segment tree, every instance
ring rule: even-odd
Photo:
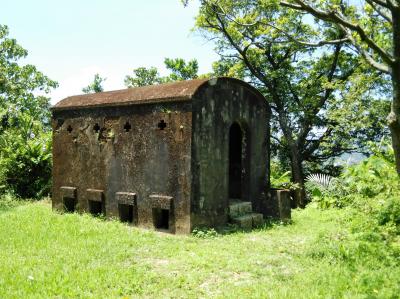
[[[212,1],[202,0],[196,25],[209,39],[213,39],[221,59],[214,67],[217,74],[237,77],[248,81],[259,89],[266,97],[272,107],[272,138],[283,155],[289,157],[293,181],[300,186],[295,195],[298,206],[305,206],[304,176],[304,161],[321,163],[344,153],[358,150],[355,138],[360,137],[376,138],[375,130],[365,130],[364,135],[352,129],[365,120],[364,126],[377,127],[372,121],[379,121],[379,113],[385,109],[385,105],[375,105],[377,109],[371,110],[368,116],[361,117],[358,109],[364,109],[370,106],[372,97],[364,97],[356,108],[343,105],[343,96],[347,96],[349,102],[356,99],[348,79],[373,77],[359,85],[358,95],[363,94],[378,83],[385,85],[385,81],[379,81],[379,74],[370,70],[352,53],[345,48],[342,32],[316,24],[316,28],[304,22],[302,13],[280,7],[276,1],[236,1],[228,0]],[[322,49],[317,49],[311,45],[301,44],[292,40],[311,40],[331,37],[335,42],[321,44]],[[340,118],[344,115],[352,118],[353,124]]]
[[[311,2],[303,0],[293,0],[289,1],[280,1],[281,6],[308,13],[316,18],[325,22],[329,25],[332,25],[341,32],[341,39],[348,44],[368,63],[378,71],[389,75],[391,78],[393,90],[391,110],[387,118],[392,138],[392,142],[395,156],[397,173],[400,175],[400,0],[366,0],[356,5],[349,4],[349,1],[337,0],[324,0]],[[335,43],[339,42],[330,39],[326,39],[317,43],[319,44],[330,43]]]
[[[50,106],[49,98],[45,96],[51,89],[57,87],[57,83],[41,73],[32,65],[19,65],[19,60],[27,56],[27,51],[17,44],[16,40],[8,37],[9,32],[7,26],[0,25],[0,192],[8,191],[23,197],[38,197],[50,191],[51,175],[51,129],[49,124],[50,116],[49,106]]]
[[[104,90],[102,84],[106,79],[107,78],[102,78],[98,73],[96,74],[95,74],[93,82],[87,86],[82,89],[82,93],[83,92],[87,94],[90,93],[94,93],[103,92]]]
[[[158,84],[162,83],[162,80],[159,74],[157,69],[154,67],[147,68],[143,67],[140,67],[133,70],[134,75],[133,77],[128,75],[125,78],[124,82],[125,84],[128,88],[145,86],[150,85]]]
[[[163,77],[159,74],[158,70],[154,67],[147,68],[143,67],[138,68],[133,70],[134,75],[133,77],[128,75],[126,76],[124,81],[125,85],[129,88],[150,85],[158,84],[175,81],[180,81],[185,80],[194,79],[198,77],[198,62],[194,59],[187,62],[184,59],[180,58],[173,59],[169,58],[165,58],[164,63],[166,67],[171,73],[167,76]]]
[[[180,81],[185,80],[196,79],[198,76],[198,63],[196,59],[193,59],[187,62],[185,62],[185,60],[181,58],[172,59],[168,58],[165,58],[164,63],[166,67],[172,73],[167,77],[166,81]]]

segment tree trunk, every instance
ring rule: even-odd
[[[392,144],[394,151],[395,160],[397,173],[400,175],[400,64],[395,72],[394,68],[392,77],[393,83],[393,100],[390,113],[388,117],[388,124],[391,132],[392,140]]]
[[[391,111],[388,117],[388,123],[391,133],[392,139],[392,143],[394,151],[396,167],[397,172],[400,177],[400,12],[396,12],[392,14],[393,18],[393,50],[395,61],[392,70],[393,96],[393,101],[391,107]]]
[[[297,184],[298,184],[299,188],[294,191],[294,199],[296,207],[299,207],[304,208],[306,203],[306,196],[304,182],[304,176],[302,162],[303,162],[301,158],[300,153],[297,147],[293,145],[291,146],[290,147],[290,155],[292,175],[292,181]]]

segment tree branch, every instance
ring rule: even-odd
[[[380,63],[373,58],[366,50],[356,43],[350,32],[347,32],[346,28],[342,27],[342,30],[346,30],[346,33],[351,42],[351,43],[370,65],[376,69],[387,74],[391,74],[392,73],[392,69],[390,66]]]
[[[332,88],[326,88],[323,96],[321,96],[316,106],[310,111],[310,115],[305,118],[302,129],[297,140],[299,147],[303,147],[305,144],[306,138],[310,132],[313,121],[316,116],[325,103],[333,92]],[[329,68],[327,76],[328,82],[332,82],[334,75],[338,65],[339,57],[340,52],[342,48],[342,45],[336,45],[335,50],[332,62]]]
[[[386,8],[389,8],[389,5],[386,0],[371,0],[371,2],[373,2],[378,5],[380,5]],[[367,0],[366,2],[368,2]]]
[[[393,22],[392,16],[385,11],[383,10],[385,9],[379,6],[372,0],[365,0],[379,15],[387,21],[391,23]]]
[[[229,42],[238,52],[242,57],[245,64],[254,75],[256,77],[267,86],[270,86],[270,84],[266,79],[264,75],[252,65],[252,64],[248,59],[246,52],[248,48],[242,49],[238,46],[238,45],[233,39],[226,29],[225,25],[219,14],[215,9],[215,5],[211,7],[213,13],[214,13],[220,27],[217,29],[219,30],[225,35]],[[207,22],[209,23],[208,19]]]
[[[318,149],[322,141],[328,137],[329,137],[333,130],[333,128],[332,127],[328,127],[322,135],[321,137],[316,140],[309,140],[310,146],[303,151],[302,154],[305,160],[309,160],[307,159],[313,154],[316,149]]]
[[[364,30],[359,24],[354,24],[350,21],[343,15],[334,11],[326,11],[318,9],[308,4],[303,0],[292,0],[297,3],[297,5],[283,1],[280,2],[281,5],[298,10],[305,11],[318,18],[322,20],[330,22],[335,24],[340,25],[358,34],[362,41],[367,44],[369,48],[376,52],[386,64],[391,68],[395,62],[393,57],[370,38]],[[353,37],[352,42],[356,46],[358,45]],[[349,37],[349,34],[346,35]],[[388,1],[385,2],[388,3]]]

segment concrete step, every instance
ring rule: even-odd
[[[237,224],[240,228],[245,229],[250,229],[254,228],[259,227],[264,223],[263,216],[262,214],[258,213],[249,213],[238,217],[232,218],[232,223]]]
[[[247,214],[247,215],[240,216],[238,217],[232,218],[232,222],[240,227],[240,228],[248,230],[252,229],[253,225],[253,218],[251,214]]]
[[[251,202],[237,201],[230,201],[229,208],[229,212],[228,214],[231,219],[235,218],[248,214],[252,212],[252,204]]]

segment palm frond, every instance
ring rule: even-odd
[[[328,188],[332,182],[333,181],[333,177],[326,174],[320,173],[314,173],[316,174],[311,174],[306,177],[306,182],[307,182],[318,185],[324,188]]]

